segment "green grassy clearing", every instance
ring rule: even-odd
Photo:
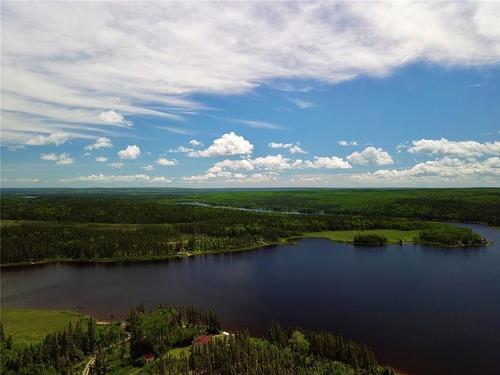
[[[363,234],[374,234],[386,237],[389,243],[399,243],[401,240],[405,242],[413,242],[413,239],[419,234],[418,230],[405,231],[397,230],[390,230],[381,229],[377,230],[359,230],[337,231],[324,231],[320,232],[304,233],[301,237],[318,238],[326,238],[334,241],[351,242],[353,241],[355,235],[360,233]]]
[[[168,354],[175,358],[180,358],[182,354],[189,356],[191,352],[191,346],[187,346],[185,347],[170,349],[168,352]]]
[[[1,318],[6,336],[11,335],[15,344],[21,346],[39,342],[48,334],[64,330],[70,323],[74,324],[85,318],[81,315],[67,311],[40,310],[22,309],[1,309]]]

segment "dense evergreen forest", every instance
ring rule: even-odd
[[[239,250],[277,242],[290,237],[299,237],[304,233],[324,231],[382,229],[421,230],[415,241],[443,246],[468,246],[485,245],[485,239],[470,230],[441,223],[424,221],[419,218],[394,217],[388,214],[360,212],[326,213],[327,209],[306,214],[290,214],[275,212],[257,212],[179,204],[200,194],[154,194],[124,193],[108,194],[59,193],[32,195],[4,192],[1,201],[1,264],[71,259],[89,260],[100,259],[156,259],[210,252]],[[279,203],[282,195],[304,194],[324,196],[325,191],[307,192],[259,192],[250,194],[276,194]],[[304,200],[298,199],[292,209],[299,208],[305,204]],[[357,193],[351,191],[345,201],[353,201]],[[436,206],[428,204],[423,207],[433,206],[436,214],[441,207],[435,202]],[[219,197],[234,194],[216,192],[214,196]],[[360,191],[360,202],[367,195],[366,191]],[[496,220],[492,214],[485,219],[490,222]],[[247,192],[235,192],[235,197],[247,194]],[[445,219],[447,214],[444,209],[440,218]],[[325,208],[329,207],[330,200],[325,200]],[[428,200],[433,203],[431,195]],[[374,199],[379,192],[375,191]]]
[[[500,188],[457,188],[455,189],[297,189],[229,191],[196,192],[183,197],[184,201],[201,202],[213,205],[252,208],[265,208],[278,211],[295,210],[308,213],[323,212],[327,214],[350,215],[360,215],[374,217],[398,217],[455,222],[478,222],[500,226]]]
[[[251,337],[246,330],[233,334],[221,333],[221,326],[214,312],[191,307],[187,308],[162,305],[149,312],[141,305],[132,309],[126,322],[98,326],[90,317],[84,327],[79,323],[74,326],[70,325],[62,332],[47,335],[41,343],[18,348],[1,328],[2,374],[39,375],[80,373],[87,363],[90,375],[117,374],[182,375],[213,374],[227,375],[252,374],[355,375],[392,375],[396,373],[390,368],[379,366],[372,351],[363,345],[323,331],[313,331],[295,327],[284,328],[277,323],[271,323],[267,336],[260,338]]]

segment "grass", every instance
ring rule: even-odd
[[[1,309],[1,319],[4,329],[5,335],[11,335],[15,344],[21,346],[39,342],[48,334],[64,330],[70,322],[73,324],[85,318],[83,316],[72,312],[66,311],[40,310],[23,309]]]
[[[337,231],[328,231],[305,233],[300,237],[319,238],[326,238],[335,241],[348,242],[352,242],[356,234],[374,234],[382,236],[387,238],[389,243],[399,243],[401,240],[405,242],[413,242],[414,238],[419,234],[418,230],[405,231],[397,230],[393,230],[379,229],[377,230],[359,230]]]
[[[178,348],[169,349],[168,354],[177,359],[181,357],[182,353],[187,356],[191,353],[191,348],[190,344],[189,346]]]

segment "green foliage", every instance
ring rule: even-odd
[[[84,325],[79,321],[74,325],[70,323],[67,328],[59,332],[48,334],[41,343],[31,345],[18,349],[11,353],[5,358],[2,355],[2,368],[6,374],[19,374],[23,375],[36,374],[65,374],[74,365],[80,362],[87,356],[122,339],[123,339],[123,331],[117,326],[104,327],[98,330],[95,321],[90,318]]]
[[[395,375],[392,369],[378,367],[373,354],[367,347],[328,333],[294,328],[285,329],[278,324],[271,324],[268,338],[251,338],[245,330],[232,335],[215,335],[209,344],[203,345],[200,350],[188,349],[193,338],[202,334],[212,334],[220,331],[220,325],[214,312],[195,308],[186,308],[161,305],[157,309],[147,312],[142,304],[131,310],[127,321],[128,339],[119,325],[114,324],[99,326],[92,319],[70,325],[60,332],[48,334],[41,342],[22,349],[12,350],[5,357],[7,332],[0,326],[2,353],[2,373],[10,375],[19,374],[24,375],[38,374],[43,375],[79,373],[93,354],[95,362],[90,367],[90,375],[115,374],[186,375],[223,374],[332,375]],[[154,352],[155,360],[150,363],[145,363],[143,354]],[[125,346],[130,346],[131,356],[126,355]]]
[[[122,260],[161,259],[189,254],[245,249],[279,241],[280,239],[318,232],[387,230],[408,231],[426,231],[416,237],[419,242],[449,245],[479,245],[485,242],[477,235],[472,235],[461,229],[450,230],[451,226],[417,220],[411,218],[470,221],[481,220],[493,223],[497,221],[499,189],[429,190],[323,190],[216,192],[210,194],[160,195],[103,194],[98,196],[91,194],[75,194],[41,195],[35,199],[27,199],[15,194],[7,194],[1,201],[1,232],[2,250],[0,260],[1,264],[68,259],[118,259]],[[196,205],[178,204],[180,198],[184,201],[204,200],[210,203],[297,210],[309,213],[302,215],[202,207]]]
[[[191,344],[192,340],[199,335],[203,334],[216,333],[220,331],[220,323],[215,313],[211,311],[199,309],[193,307],[183,308],[176,308],[162,305],[150,312],[146,313],[142,305],[131,310],[127,321],[127,329],[130,333],[130,354],[132,359],[140,359],[145,354],[152,353],[156,356],[159,356],[170,348],[179,347],[183,347]]]
[[[363,234],[359,233],[355,235],[353,239],[353,243],[357,245],[372,246],[382,246],[387,244],[388,243],[388,239],[384,236],[383,236],[376,234]]]
[[[453,247],[460,246],[471,246],[486,245],[486,240],[478,234],[467,228],[461,228],[449,226],[444,226],[440,227],[436,227],[420,231],[416,241],[423,243],[436,244]]]
[[[279,211],[298,211],[308,213],[323,212],[327,214],[344,215],[358,215],[374,217],[400,217],[430,220],[461,222],[483,222],[492,225],[500,225],[500,188],[470,188],[468,189],[283,189],[279,190],[267,189],[219,191],[206,192],[182,196],[183,200],[193,202],[202,202],[214,205],[250,208],[263,208]]]

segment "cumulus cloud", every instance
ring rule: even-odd
[[[195,139],[193,139],[189,141],[189,143],[191,146],[196,148],[197,147],[201,146],[203,144],[202,142]]]
[[[312,168],[316,169],[320,168],[333,169],[349,169],[353,167],[346,161],[341,158],[333,156],[334,157],[325,157],[315,156],[313,161],[305,160],[307,161],[298,160],[293,163],[294,167],[301,168]]]
[[[253,150],[254,146],[248,141],[243,137],[238,135],[233,132],[228,133],[224,134],[219,138],[214,140],[211,146],[204,150],[196,151],[192,151],[188,153],[188,156],[193,157],[208,157],[224,155],[244,155],[251,154]]]
[[[102,112],[99,115],[99,119],[104,122],[106,123],[113,124],[119,124],[130,125],[130,122],[126,121],[125,120],[124,116],[112,110],[108,111]]]
[[[172,166],[177,164],[177,160],[176,159],[158,158],[156,161],[156,163],[162,166]]]
[[[61,165],[66,165],[73,164],[74,160],[70,156],[70,155],[66,153],[62,153],[58,155],[54,153],[43,153],[39,156],[42,160],[51,161],[56,161],[56,164]]]
[[[154,169],[154,167],[150,164],[141,168],[144,169],[144,170],[150,172],[148,171],[153,171]]]
[[[58,146],[67,142],[71,137],[68,133],[56,132],[48,135],[37,135],[27,140],[26,143],[28,145],[39,146],[53,144]]]
[[[189,183],[201,183],[209,181],[209,180],[218,179],[218,182],[223,183],[259,183],[277,181],[277,177],[275,175],[271,174],[255,173],[246,175],[241,173],[224,172],[212,172],[199,175],[188,176],[182,177],[182,181]]]
[[[341,158],[333,156],[327,157],[315,156],[313,160],[292,160],[280,154],[276,155],[269,155],[262,157],[258,157],[253,159],[249,158],[233,160],[227,159],[216,163],[202,174],[198,175],[184,177],[182,181],[191,182],[205,182],[210,180],[225,181],[248,181],[251,175],[254,182],[258,177],[261,181],[276,181],[281,173],[286,170],[299,169],[346,169],[351,168],[350,164]]]
[[[101,157],[96,157],[95,161],[96,160],[98,162],[106,162],[108,161],[108,157],[99,156]]]
[[[100,137],[96,139],[95,143],[87,145],[84,149],[90,151],[95,149],[108,148],[112,148],[113,146],[110,139],[105,137]]]
[[[376,148],[371,146],[366,148],[360,152],[355,152],[349,155],[346,159],[353,164],[362,165],[370,165],[368,164],[382,165],[393,164],[394,162],[391,156],[385,151],[381,148]]]
[[[362,182],[403,182],[419,180],[425,181],[431,179],[455,179],[476,177],[489,176],[500,176],[500,157],[492,157],[482,161],[465,161],[455,158],[445,157],[438,160],[432,160],[417,164],[410,168],[404,169],[387,169],[353,175],[351,179]]]
[[[272,142],[268,144],[269,147],[273,149],[287,149],[292,154],[300,153],[305,154],[307,154],[307,151],[303,150],[300,145],[300,142],[290,143],[280,143]]]
[[[123,167],[124,165],[124,163],[120,162],[112,162],[114,163],[110,163],[107,165],[113,168],[117,168],[118,169]]]
[[[186,97],[199,93],[218,93],[229,94],[246,92],[265,82],[270,83],[279,78],[276,88],[288,90],[290,85],[285,81],[294,79],[317,80],[332,84],[364,76],[384,77],[402,66],[422,61],[447,66],[463,66],[495,64],[500,60],[500,32],[496,24],[500,14],[500,4],[492,2],[373,2],[369,3],[343,2],[290,3],[286,2],[205,3],[189,2],[160,2],[139,7],[129,2],[65,2],[4,2],[2,25],[3,110],[13,115],[3,125],[8,140],[17,140],[27,131],[21,116],[40,116],[49,133],[64,124],[86,133],[88,124],[98,121],[107,126],[122,126],[120,113],[177,119],[201,106]],[[105,112],[104,118],[112,122],[104,122],[99,116]],[[109,116],[110,108],[116,115]]]
[[[140,156],[141,152],[139,147],[135,145],[128,145],[125,149],[121,150],[117,153],[118,157],[122,160],[134,160],[138,158]]]
[[[60,179],[60,182],[101,182],[105,183],[128,182],[141,182],[164,183],[169,183],[173,181],[167,177],[161,176],[155,176],[155,177],[144,174],[126,175],[113,175],[95,174],[91,174],[93,175],[72,177]]]
[[[338,143],[339,145],[344,147],[351,146],[358,146],[358,145],[357,141],[353,141],[339,140]]]
[[[482,143],[470,140],[468,141],[453,141],[443,138],[438,140],[424,139],[412,141],[412,146],[408,148],[408,152],[416,154],[439,154],[460,157],[478,157],[484,155],[500,155],[500,141]]]

